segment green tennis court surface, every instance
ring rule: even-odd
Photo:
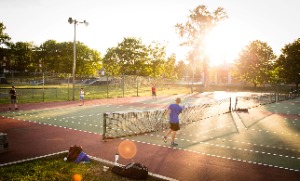
[[[179,145],[178,147],[170,147],[170,142],[164,144],[162,137],[167,130],[132,136],[123,138],[140,142],[144,142],[150,144],[193,152],[205,155],[248,163],[280,168],[295,171],[300,171],[300,98],[265,105],[250,109],[249,113],[239,112],[228,113],[206,119],[187,125],[181,125],[181,129],[178,133],[176,141]],[[103,118],[103,113],[107,112],[124,111],[139,111],[166,108],[169,103],[173,103],[177,95],[154,100],[150,98],[146,100],[123,105],[119,104],[84,106],[80,106],[65,108],[22,111],[1,113],[2,116],[27,121],[33,121],[41,124],[52,125],[84,131],[98,134],[102,134]],[[219,94],[205,93],[206,94],[188,95],[180,95],[183,99],[183,104],[195,105],[223,97]]]

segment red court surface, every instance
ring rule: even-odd
[[[147,166],[150,172],[171,178],[177,180],[187,181],[226,180],[232,181],[233,180],[276,180],[299,180],[300,176],[300,171],[292,171],[280,168],[270,167],[261,165],[238,161],[198,154],[180,149],[176,148],[158,146],[141,142],[135,142],[137,149],[137,153],[133,159],[136,162],[140,162]],[[1,117],[0,120],[0,132],[7,133],[9,142],[9,151],[0,154],[0,165],[4,165],[8,163],[68,150],[70,145],[82,145],[86,153],[91,156],[110,161],[114,161],[114,156],[117,151],[118,146],[124,139],[111,139],[103,143],[101,135],[41,124]],[[78,106],[78,102],[65,102],[63,103],[49,103],[29,104],[19,105],[20,109],[27,110],[59,107]],[[85,104],[111,104],[123,102],[124,103],[133,102],[136,100],[145,98],[121,98],[117,100],[115,99],[88,101]],[[119,163],[126,164],[132,161],[121,158]],[[0,111],[6,111],[7,107],[0,105]]]

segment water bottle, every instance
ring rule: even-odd
[[[115,165],[118,166],[118,164],[119,154],[117,152],[115,155]]]

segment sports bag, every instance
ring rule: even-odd
[[[112,172],[118,175],[129,178],[134,179],[147,179],[148,175],[148,168],[142,164],[140,163],[131,163],[127,165],[122,167],[118,166],[116,166],[112,167]]]
[[[76,160],[77,159],[79,155],[82,151],[83,150],[81,146],[73,145],[74,146],[70,146],[69,151],[67,156],[67,160],[68,162],[72,162]]]

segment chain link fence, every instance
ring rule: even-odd
[[[85,99],[117,98],[118,97],[147,96],[151,96],[151,88],[153,85],[157,87],[157,91],[161,96],[166,91],[170,92],[170,90],[176,91],[178,86],[175,80],[160,78],[124,75],[122,76],[104,76],[96,78],[77,79],[73,87],[72,79],[70,77],[66,78],[61,78],[53,76],[46,76],[42,78],[29,79],[19,78],[14,78],[14,80],[11,84],[16,86],[18,104],[19,103],[44,102],[57,101],[66,101],[73,100],[73,93],[75,100],[79,100],[80,89],[83,88],[85,92]],[[0,89],[0,103],[10,103],[10,98],[9,91],[11,88],[10,84],[1,84]],[[189,89],[188,89],[186,85],[181,87],[186,89],[187,94]]]

